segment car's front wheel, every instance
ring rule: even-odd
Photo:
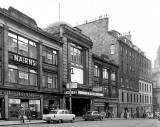
[[[72,118],[71,123],[73,123],[75,119],[76,118]]]
[[[48,123],[50,123],[50,121],[45,121]]]
[[[103,117],[101,117],[100,120],[101,122],[103,119]]]
[[[62,123],[62,120],[60,119],[59,118],[58,123]]]

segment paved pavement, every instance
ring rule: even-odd
[[[45,123],[45,121],[41,120],[37,120],[25,121],[25,123],[21,123],[20,121],[12,121],[4,120],[0,120],[0,126],[14,125],[30,124],[36,124]],[[105,120],[144,120],[141,118],[130,119],[120,118],[105,118]],[[82,117],[76,117],[75,122],[79,121],[83,121]]]
[[[44,123],[37,123],[41,121],[35,121],[36,124],[27,124],[27,123],[22,126],[22,124],[18,124],[14,125],[12,123],[9,125],[8,123],[7,127],[160,127],[160,121],[159,121],[156,119],[120,119],[114,118],[116,119],[105,119],[102,121],[85,121],[81,119],[79,119],[81,121],[78,121],[78,119],[76,119],[76,122],[72,123],[68,122],[66,122],[59,124],[54,123],[56,124],[50,124],[42,122]],[[33,120],[32,122],[34,122]],[[6,127],[6,124],[5,125]]]
[[[20,122],[18,119],[18,121],[14,120],[16,121],[3,120],[0,120],[0,126],[11,125],[15,125],[28,124],[34,124],[45,123],[45,121],[43,120],[32,120],[30,121],[26,120],[25,123]],[[80,117],[76,117],[75,122],[78,121],[82,121],[82,118]]]

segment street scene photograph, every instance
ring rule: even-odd
[[[0,0],[0,126],[17,127],[112,127],[160,127],[160,37],[159,33],[160,25],[160,15],[159,0],[65,0]]]

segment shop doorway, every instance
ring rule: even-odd
[[[90,110],[90,99],[85,99],[73,98],[72,101],[72,113],[76,115],[77,116],[81,116],[86,113],[86,112]]]
[[[21,99],[21,106],[25,108],[26,110],[29,106],[29,99]]]
[[[49,100],[49,110],[54,110],[55,109],[54,100]]]

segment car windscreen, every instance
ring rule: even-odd
[[[85,114],[92,114],[92,112],[88,112]]]
[[[57,114],[58,111],[54,110],[52,111],[50,111],[49,114]]]

